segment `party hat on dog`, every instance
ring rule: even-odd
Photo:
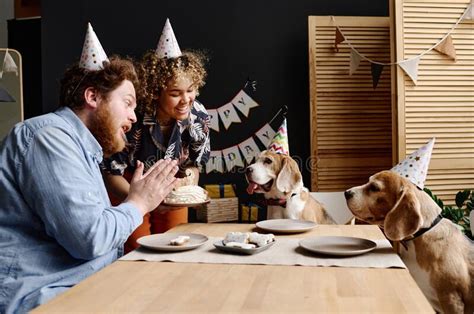
[[[435,138],[432,138],[429,142],[411,154],[405,159],[391,169],[391,170],[408,179],[418,187],[422,190],[424,187],[424,183],[426,179],[432,152],[435,141]]]
[[[273,151],[276,153],[281,154],[289,155],[289,147],[288,140],[287,125],[286,118],[285,118],[282,123],[278,130],[271,141],[268,146],[268,150]]]
[[[109,61],[107,56],[94,31],[90,23],[88,23],[88,27],[83,47],[81,58],[79,64],[80,67],[88,70],[95,71],[103,69],[103,61]]]
[[[169,19],[167,19],[164,26],[161,36],[159,40],[157,48],[155,52],[159,58],[175,58],[181,56],[182,54],[177,41],[170,23]]]

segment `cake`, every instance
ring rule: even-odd
[[[170,245],[177,246],[181,246],[188,242],[190,239],[190,237],[188,236],[182,235],[178,236],[178,237],[171,240],[170,241]]]
[[[181,186],[174,189],[167,195],[164,201],[167,204],[198,204],[206,202],[208,199],[208,192],[199,186],[195,185],[187,185],[185,186]]]
[[[222,243],[226,246],[245,248],[249,249],[250,248],[261,247],[266,245],[276,240],[273,234],[262,234],[255,232],[250,233],[234,232],[228,232]]]

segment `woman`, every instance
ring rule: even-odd
[[[104,161],[103,166],[104,179],[110,194],[117,197],[119,201],[125,198],[128,193],[130,179],[138,160],[144,163],[146,170],[159,160],[166,158],[177,159],[182,177],[186,168],[205,164],[209,158],[210,152],[209,129],[209,117],[204,107],[195,99],[199,90],[205,83],[206,74],[205,65],[206,57],[201,53],[188,51],[171,58],[167,57],[161,57],[156,51],[146,53],[137,67],[138,74],[141,85],[138,94],[137,122],[127,134],[128,144],[124,151],[115,155]],[[187,222],[187,208],[173,208],[162,205],[144,217],[144,223],[135,230],[125,245],[125,252],[138,248],[136,240],[142,236],[166,231],[178,224]]]

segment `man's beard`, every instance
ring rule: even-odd
[[[126,138],[121,139],[117,138],[118,126],[114,125],[113,114],[110,109],[110,104],[106,101],[100,102],[100,104],[91,122],[90,126],[90,130],[103,149],[104,156],[108,157],[114,154],[123,150],[126,142]]]

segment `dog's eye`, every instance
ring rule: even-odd
[[[272,162],[273,161],[269,158],[266,158],[263,160],[264,164],[271,164]]]
[[[374,192],[380,191],[380,188],[374,184],[370,184],[368,188],[369,191]]]

